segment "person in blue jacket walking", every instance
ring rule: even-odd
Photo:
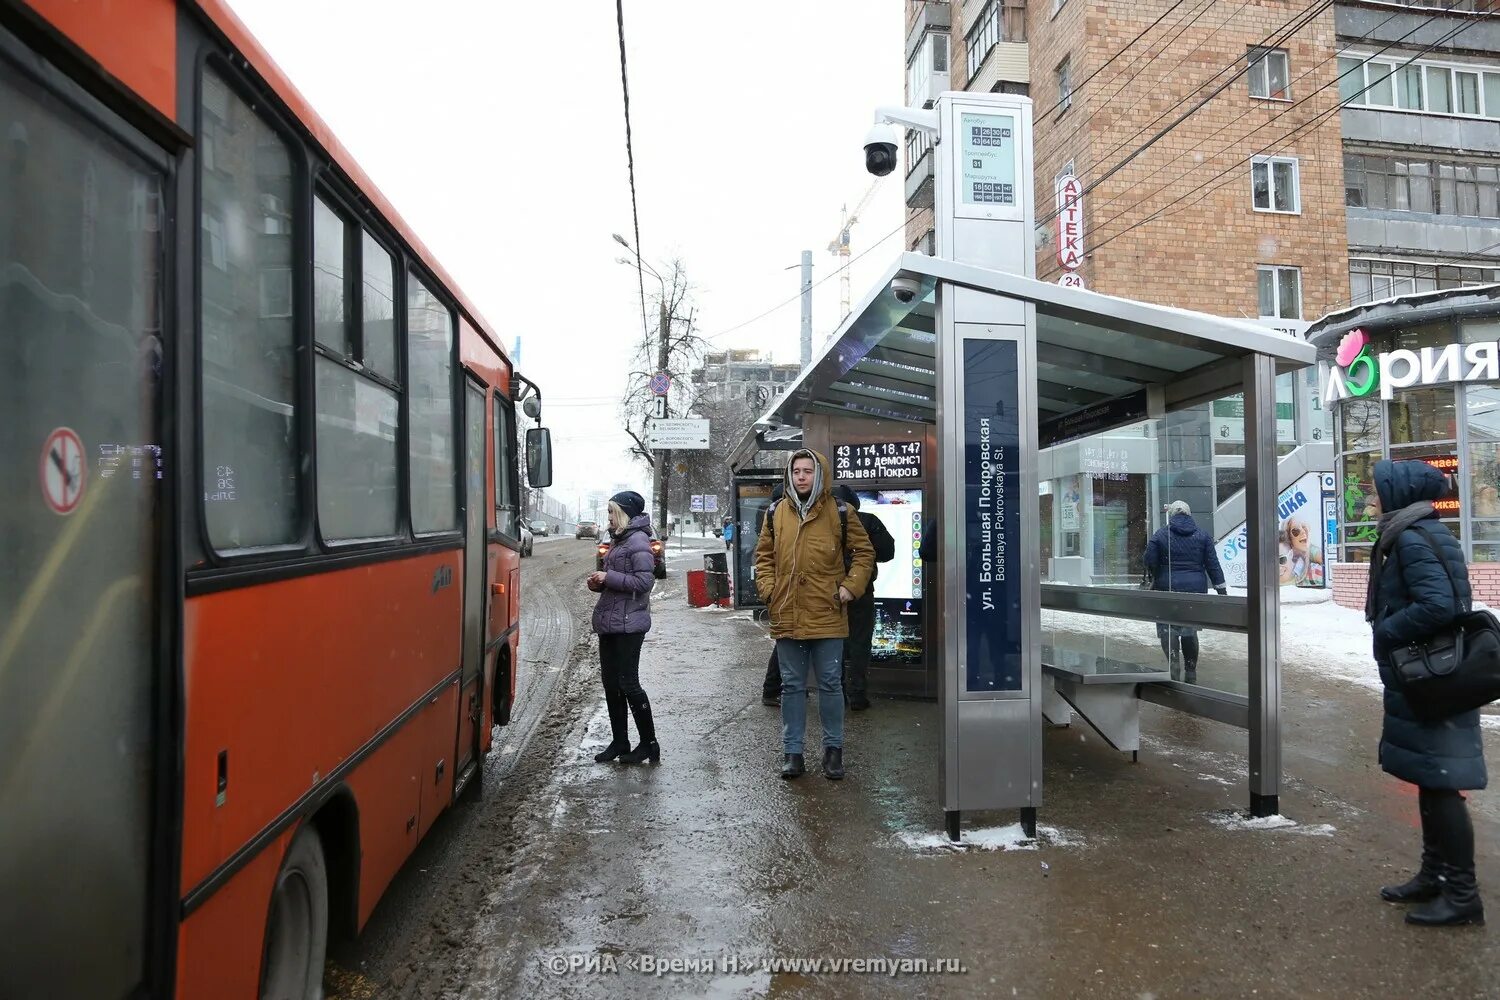
[[[1380,513],[1378,538],[1371,553],[1365,615],[1373,629],[1373,651],[1384,687],[1384,717],[1378,757],[1383,771],[1417,786],[1423,845],[1420,870],[1407,883],[1382,888],[1379,895],[1388,902],[1425,904],[1406,913],[1406,922],[1428,927],[1484,923],[1475,870],[1473,828],[1462,791],[1485,789],[1488,780],[1477,708],[1437,723],[1422,723],[1411,710],[1390,661],[1392,651],[1423,640],[1444,630],[1470,608],[1471,592],[1462,547],[1439,518],[1432,502],[1452,493],[1451,479],[1425,461],[1377,461],[1373,473]]]
[[[1225,580],[1212,536],[1197,525],[1186,502],[1178,499],[1166,506],[1168,523],[1153,536],[1146,547],[1144,561],[1153,578],[1153,590],[1202,594],[1212,588],[1222,595],[1227,594]],[[1195,684],[1200,647],[1196,628],[1158,623],[1157,629],[1163,652],[1168,657],[1172,678]],[[1179,677],[1179,655],[1182,673]]]

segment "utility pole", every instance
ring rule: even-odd
[[[804,371],[811,363],[812,345],[812,250],[804,250],[801,254],[801,365]]]
[[[662,449],[656,456],[654,488],[657,512],[655,523],[657,530],[665,530],[667,525],[668,487],[668,471],[670,467],[671,451]],[[659,303],[658,373],[667,373],[669,368],[670,340],[670,318],[665,293]],[[663,397],[663,417],[670,417],[668,397]]]

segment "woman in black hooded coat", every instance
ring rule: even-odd
[[[1423,842],[1421,868],[1408,883],[1381,888],[1381,898],[1394,903],[1423,903],[1406,914],[1407,923],[1431,926],[1484,923],[1475,872],[1473,828],[1462,791],[1486,788],[1487,776],[1477,709],[1434,723],[1422,723],[1408,705],[1390,661],[1391,652],[1439,633],[1470,607],[1471,593],[1462,547],[1439,518],[1432,503],[1452,492],[1449,478],[1427,462],[1382,460],[1375,465],[1373,477],[1381,508],[1380,533],[1371,556],[1365,618],[1372,624],[1374,654],[1384,686],[1384,719],[1379,754],[1384,771],[1418,786]]]

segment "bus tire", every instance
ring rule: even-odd
[[[296,834],[275,884],[267,927],[261,1000],[322,1000],[324,967],[327,953],[329,918],[329,894],[326,861],[318,833],[312,825],[306,823]]]

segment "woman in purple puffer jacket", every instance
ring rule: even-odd
[[[587,588],[600,594],[593,616],[593,627],[599,638],[601,674],[612,733],[612,743],[594,758],[602,764],[617,758],[623,763],[659,763],[660,757],[649,700],[639,681],[639,661],[645,634],[651,629],[650,594],[654,584],[651,522],[644,513],[645,501],[638,493],[627,491],[612,497],[608,509],[612,544],[604,559],[603,570],[587,577]],[[640,743],[633,751],[628,740],[627,705],[636,722]]]

